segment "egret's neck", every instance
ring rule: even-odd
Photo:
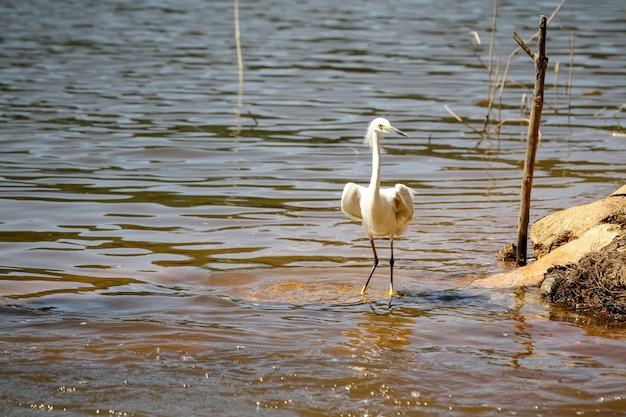
[[[380,157],[381,155],[380,134],[376,133],[372,133],[376,135],[373,139],[372,148],[372,174],[370,182],[369,188],[374,190],[377,195],[380,188],[380,170],[381,166]]]

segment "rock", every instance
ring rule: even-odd
[[[508,243],[498,252],[498,256],[497,257],[499,262],[515,262],[516,260],[516,245],[512,243]]]
[[[606,219],[620,214],[626,214],[626,184],[609,196],[601,200],[588,204],[574,207],[554,213],[535,222],[531,228],[530,234],[535,258],[539,259],[560,246],[581,237],[585,232],[601,223],[607,223]]]
[[[482,279],[474,281],[472,285],[483,287],[501,287],[540,286],[548,269],[560,265],[576,264],[585,254],[605,250],[610,244],[626,234],[626,185],[602,200],[560,211],[545,217],[536,222],[532,227],[530,235],[537,260],[531,264]],[[546,290],[551,287],[546,283]]]
[[[556,285],[557,279],[555,276],[549,275],[551,271],[555,269],[556,268],[552,268],[547,271],[547,272],[543,281],[542,282],[540,289],[541,294],[548,296],[548,295],[552,293]]]
[[[502,288],[526,286],[539,286],[543,280],[544,276],[548,269],[556,265],[565,265],[577,262],[582,256],[592,251],[598,251],[610,245],[617,237],[621,236],[622,230],[618,225],[606,224],[601,224],[588,230],[579,238],[561,246],[543,257],[528,265],[509,271],[493,275],[487,278],[476,280],[471,285],[482,287],[498,287]]]

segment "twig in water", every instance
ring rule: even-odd
[[[625,108],[626,110],[626,104],[621,104],[623,105],[619,106],[612,116],[615,120],[617,124],[617,126],[619,130],[623,130],[622,125],[621,127],[620,121],[618,116]],[[624,137],[624,134],[617,133],[613,133],[613,136],[617,136]]]
[[[465,123],[461,117],[460,117],[455,113],[446,105],[444,105],[444,107],[452,117],[454,117],[458,122]]]
[[[489,77],[492,71],[493,53],[495,41],[496,26],[498,6],[498,0],[494,0],[493,13],[492,21],[491,34],[489,54],[489,68],[488,66],[489,73]],[[490,89],[490,84],[488,84],[488,89]],[[490,83],[490,78],[489,81]]]
[[[241,124],[241,111],[243,100],[243,62],[242,58],[240,37],[239,18],[239,7],[238,0],[234,0],[234,13],[235,35],[236,52],[238,64],[238,96],[237,105],[234,109],[235,129],[229,134],[232,136],[237,138],[240,134],[242,129]]]
[[[238,81],[239,85],[238,96],[238,107],[241,108],[242,107],[243,85],[243,62],[242,58],[240,37],[239,18],[239,7],[238,0],[234,0],[235,36],[236,47],[238,66]]]
[[[477,45],[481,45],[481,41],[479,35],[477,31],[470,31],[470,35],[472,35],[475,40],[477,44]]]
[[[487,69],[488,69],[487,65],[483,62],[474,45],[474,42],[470,41],[470,45],[471,45],[474,56],[478,59],[479,63]],[[470,39],[473,39],[476,43],[477,45],[481,45],[481,41],[478,32],[473,30],[474,31],[470,31]]]
[[[254,121],[254,127],[257,127],[258,125],[258,121],[256,117],[251,113],[252,112],[248,110],[247,113]]]
[[[522,116],[530,114],[529,113],[528,109],[529,107],[529,101],[527,93],[523,93],[522,96],[520,106],[520,113]]]
[[[554,68],[554,74],[555,72],[554,81],[554,86],[555,96],[555,100],[558,99],[558,79],[560,71],[560,63],[561,62],[557,61]]]
[[[607,110],[607,108],[606,106],[593,113],[594,118],[599,118],[602,113],[606,110]]]
[[[569,120],[571,113],[571,100],[572,96],[573,78],[574,44],[575,36],[575,32],[571,34],[570,43],[570,49],[569,56],[570,60],[569,65],[569,77],[567,89],[568,99],[568,123],[569,125]]]
[[[480,131],[472,126],[466,122],[459,116],[455,113],[446,105],[444,105],[444,107],[449,114],[453,117],[459,122],[464,124],[465,125],[473,131],[481,136],[484,136],[485,132],[484,131]]]
[[[493,86],[489,94],[489,100],[487,108],[487,111],[483,128],[483,131],[487,132],[487,127],[490,120],[490,116],[493,106],[495,95],[499,81],[499,76],[500,60],[498,59],[496,70],[495,72],[496,76]]]

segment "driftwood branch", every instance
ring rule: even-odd
[[[485,131],[480,131],[475,128],[468,123],[466,122],[446,105],[444,105],[445,110],[454,118],[459,122],[462,123],[476,133],[482,136],[483,136],[484,132]]]
[[[514,41],[515,40],[522,49],[534,60],[536,59],[536,55],[527,45],[519,36],[515,31],[513,34]]]
[[[543,14],[540,18],[540,27],[538,40],[539,48],[538,53],[534,53],[515,33],[514,38],[521,48],[525,50],[534,61],[536,77],[527,136],[528,141],[522,182],[521,199],[518,227],[518,236],[516,256],[516,262],[518,266],[524,266],[527,262],[527,237],[530,207],[530,201],[534,170],[536,152],[539,141],[539,129],[543,106],[545,76],[547,67],[548,59],[545,54],[545,48],[547,19]]]

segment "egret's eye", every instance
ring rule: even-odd
[[[379,124],[378,126],[380,130],[384,130],[384,125],[383,124]]]

